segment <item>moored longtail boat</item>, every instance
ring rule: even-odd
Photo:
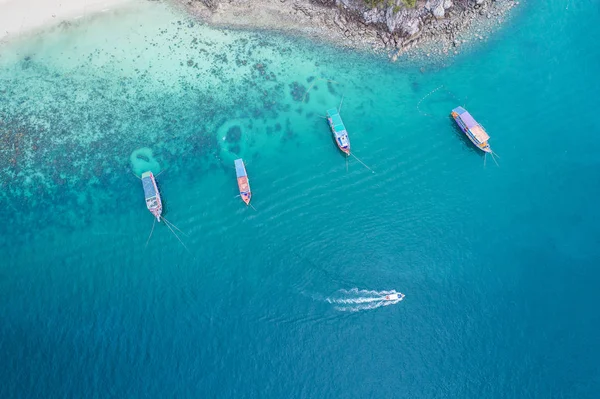
[[[237,179],[240,195],[243,201],[248,205],[249,205],[251,198],[251,191],[247,174],[243,160],[241,158],[234,161],[236,171]]]
[[[339,149],[347,155],[350,155],[350,143],[348,135],[345,127],[337,109],[334,108],[327,111],[327,119],[333,135],[335,141]]]
[[[475,121],[473,117],[463,107],[458,107],[452,110],[451,115],[461,129],[475,146],[476,146],[481,150],[487,153],[493,153],[488,142],[489,136],[481,125]]]
[[[146,205],[148,209],[156,218],[160,223],[161,219],[162,209],[162,204],[160,194],[153,173],[150,171],[148,171],[143,173],[141,178],[145,196]]]

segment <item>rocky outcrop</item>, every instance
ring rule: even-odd
[[[215,10],[217,7],[220,1],[221,0],[197,0],[209,9],[211,10]]]
[[[454,5],[452,0],[418,0],[413,8],[406,5],[408,2],[404,0],[396,0],[375,2],[371,2],[363,0],[312,0],[313,3],[330,6],[328,7],[336,6],[350,17],[355,17],[357,21],[383,29],[386,33],[412,36],[418,32],[422,23],[423,17],[430,13],[437,18],[444,18],[446,14],[446,10],[450,9]],[[381,3],[385,6],[378,6],[374,7],[367,4]]]
[[[504,13],[518,2],[511,0],[179,0],[197,11],[199,6],[203,9],[200,15],[209,21],[218,24],[280,29],[291,29],[308,32],[341,41],[355,47],[364,47],[406,50],[423,41],[442,41],[446,47],[452,47],[458,34],[471,26],[474,20],[483,20],[497,17],[498,23],[502,22]]]

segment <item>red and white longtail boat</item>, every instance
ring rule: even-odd
[[[162,203],[159,191],[153,173],[150,171],[148,171],[143,173],[141,178],[145,196],[146,205],[148,209],[156,218],[160,223],[162,212]]]
[[[251,191],[247,174],[243,161],[241,158],[234,161],[236,171],[237,179],[240,195],[243,201],[248,205],[249,205],[251,198]]]

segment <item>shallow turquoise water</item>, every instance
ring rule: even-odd
[[[600,52],[596,42],[600,9],[594,0],[527,2],[508,26],[487,43],[447,65],[393,64],[374,58],[280,36],[207,29],[153,2],[137,10],[104,16],[5,46],[0,53],[1,226],[0,265],[0,397],[236,397],[593,398],[600,394],[598,314],[594,294],[600,280],[599,212],[596,202],[600,193],[598,104]],[[161,223],[144,249],[153,221],[144,206],[141,184],[133,175],[146,167],[141,152],[158,176],[168,219],[180,228],[187,251]],[[485,158],[460,135],[447,114],[457,104],[465,105],[487,129],[500,166]],[[342,113],[356,155],[377,173],[372,173],[351,157],[347,168],[321,116],[343,98]],[[237,196],[233,158],[246,159],[256,211],[244,207]],[[384,307],[339,302],[378,296],[362,290],[394,290],[405,293],[404,301]]]

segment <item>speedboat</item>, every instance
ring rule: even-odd
[[[385,296],[385,300],[388,301],[400,300],[401,299],[405,296],[404,295],[397,293],[393,293],[395,294],[389,294]]]

